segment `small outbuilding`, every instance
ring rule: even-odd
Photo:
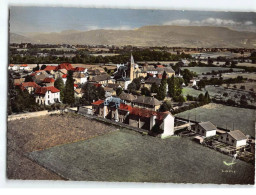
[[[216,135],[217,127],[214,125],[209,121],[205,122],[198,123],[195,127],[195,132],[205,137],[209,137],[214,136]]]
[[[231,145],[235,147],[238,147],[245,146],[247,141],[247,137],[239,130],[233,130],[235,131],[231,131],[221,135],[222,136],[219,136],[218,140],[221,142]]]

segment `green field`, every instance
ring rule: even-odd
[[[191,120],[195,120],[195,114],[196,116],[196,120],[199,121],[211,121],[211,122],[219,127],[226,128],[226,127],[231,130],[233,129],[233,122],[234,124],[234,129],[238,129],[242,131],[243,133],[248,134],[255,137],[255,127],[256,115],[256,111],[252,109],[248,109],[228,106],[223,105],[219,104],[210,103],[210,104],[190,110],[177,114],[177,116],[182,117],[187,119],[190,118]]]
[[[29,154],[30,158],[47,168],[70,180],[101,181],[138,182],[159,182],[182,183],[204,183],[227,184],[254,184],[254,166],[240,160],[236,160],[237,163],[231,167],[224,165],[223,161],[231,162],[231,157],[225,155],[203,146],[196,143],[187,138],[173,137],[163,140],[155,137],[145,136],[135,132],[125,130],[121,130],[76,143],[67,144],[53,147],[45,150],[33,152]]]
[[[183,67],[181,68],[182,70],[187,69],[191,71],[196,72],[198,74],[206,73],[209,72],[223,70],[221,71],[228,70],[231,68],[217,67]],[[235,71],[243,71],[243,69],[236,68],[232,68],[234,72]]]

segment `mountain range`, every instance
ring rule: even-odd
[[[73,30],[63,31],[58,33],[54,32],[50,33],[32,33],[25,35],[21,35],[14,33],[10,33],[10,43],[23,43],[25,42],[45,44],[59,44],[63,43],[68,44],[77,44],[100,45],[117,45],[122,46],[122,45],[145,46],[158,46],[181,47],[228,47],[233,48],[237,47],[248,48],[256,48],[256,33],[253,32],[237,31],[224,27],[200,26],[169,26],[166,25],[162,26],[144,26],[140,28],[131,30],[106,30],[102,29],[86,31],[79,31]]]

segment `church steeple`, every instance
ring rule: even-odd
[[[130,80],[132,81],[134,78],[134,68],[135,64],[134,59],[132,54],[131,53],[130,66]]]

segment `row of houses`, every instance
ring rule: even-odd
[[[235,147],[241,147],[246,145],[247,141],[247,137],[239,130],[235,130],[227,132],[224,131],[224,132],[217,129],[217,127],[209,121],[205,122],[203,122],[196,124],[193,130],[198,134],[202,136],[207,138],[210,137],[215,136],[218,130],[221,133],[219,133],[218,141],[231,145]]]
[[[154,128],[157,128],[162,131],[162,137],[170,136],[174,134],[174,116],[169,112],[160,112],[139,107],[135,105],[126,104],[126,102],[119,98],[115,97],[109,97],[104,100],[99,100],[92,103],[92,110],[94,115],[112,120],[130,125],[130,126],[150,131]]]

